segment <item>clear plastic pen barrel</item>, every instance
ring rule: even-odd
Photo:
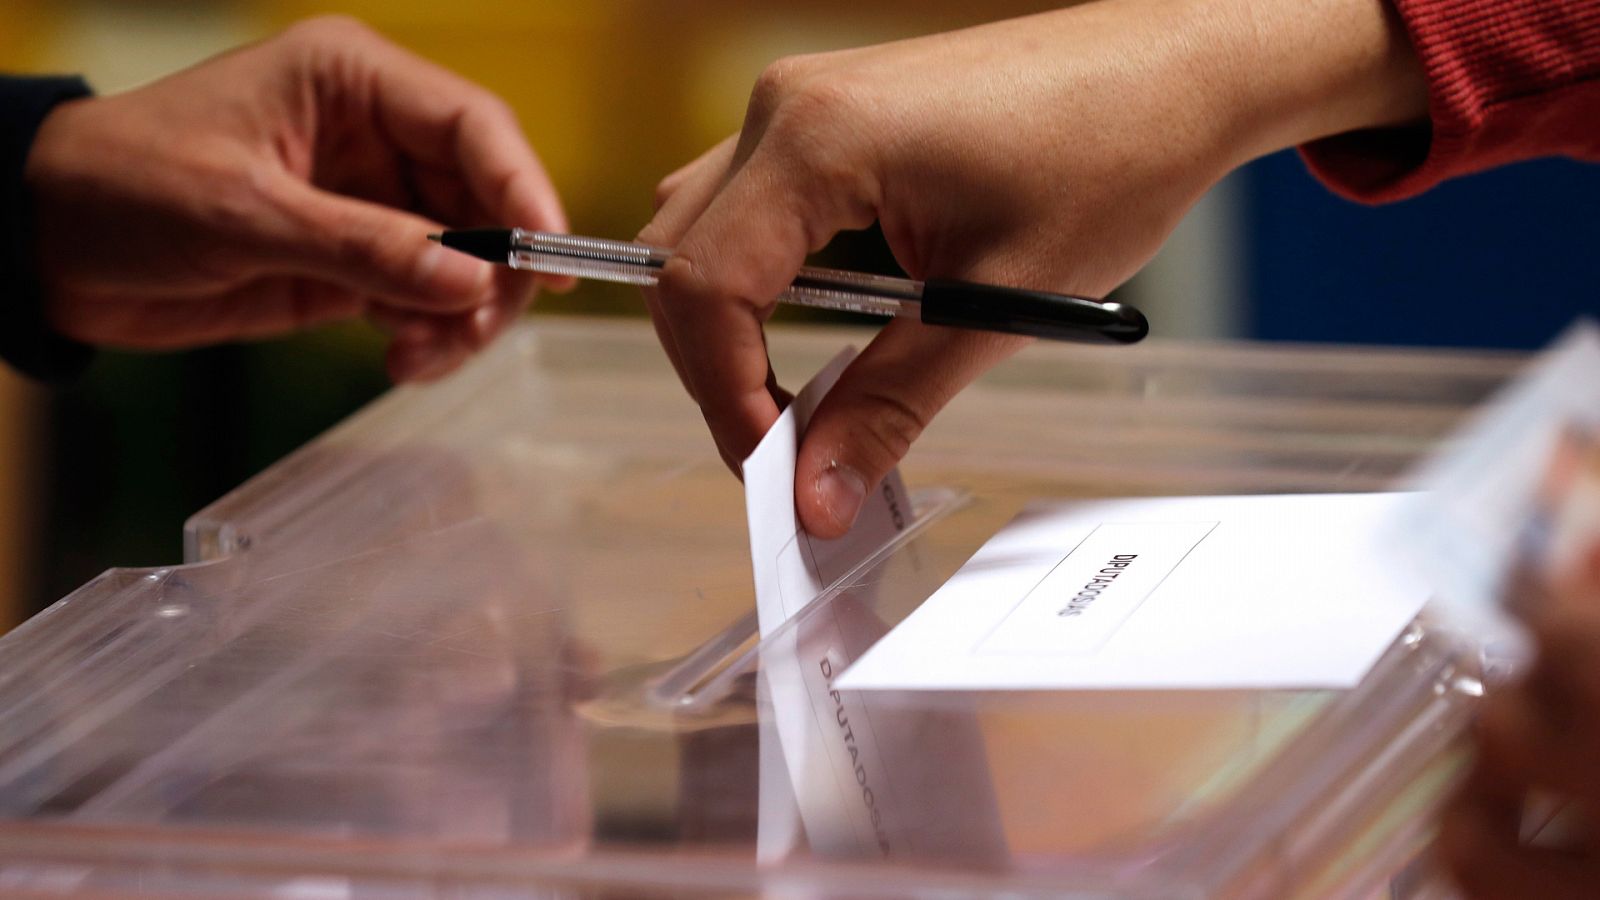
[[[508,264],[517,269],[645,286],[656,285],[661,270],[672,251],[633,243],[515,229]],[[923,288],[922,282],[902,278],[813,267],[803,267],[790,287],[777,297],[777,301],[824,309],[882,316],[917,315]]]

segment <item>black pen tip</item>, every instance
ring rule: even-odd
[[[439,233],[433,233],[427,235],[427,239],[437,243],[442,242],[443,235]]]
[[[466,229],[464,230],[448,230],[437,236],[438,241],[445,246],[487,261],[506,264],[512,245],[512,229]]]

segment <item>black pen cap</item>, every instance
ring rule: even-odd
[[[1148,320],[1136,307],[1047,292],[987,285],[951,280],[934,279],[926,282],[921,299],[921,320],[928,324],[1003,332],[1059,341],[1083,343],[1132,344],[1144,339],[1149,333]]]

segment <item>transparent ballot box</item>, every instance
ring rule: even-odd
[[[873,794],[843,795],[872,826],[854,849],[807,831],[770,724],[779,716],[812,715],[770,684],[819,640],[859,653],[917,607],[1030,499],[1063,497],[1378,490],[1389,486],[1515,368],[1511,355],[1165,344],[1126,349],[1035,346],[960,395],[915,446],[903,469],[913,497],[909,528],[764,641],[757,639],[743,498],[645,324],[535,319],[443,384],[398,389],[192,518],[182,566],[108,572],[0,640],[0,895],[314,898],[699,897],[1215,897],[1361,896],[1416,881],[1434,810],[1460,764],[1457,740],[1478,696],[1476,657],[1417,620],[1352,691],[876,693],[845,698],[871,720]],[[770,352],[783,382],[797,387],[846,343],[865,343],[870,331],[773,329]]]

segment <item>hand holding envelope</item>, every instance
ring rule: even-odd
[[[494,271],[420,238],[441,226],[513,221],[548,230],[565,230],[565,220],[554,189],[508,108],[489,92],[390,43],[351,19],[319,18],[132,91],[62,104],[46,119],[29,154],[26,179],[35,210],[34,233],[47,320],[60,334],[94,346],[158,349],[262,338],[364,314],[393,335],[386,366],[397,381],[441,377],[506,328],[531,300],[538,281],[525,273]]]
[[[1467,894],[1477,898],[1600,896],[1600,839],[1593,816],[1600,807],[1600,588],[1600,330],[1586,322],[1573,329],[1463,432],[1463,437],[1426,469],[1419,482],[1428,491],[1402,521],[1402,534],[1439,585],[1442,612],[1486,648],[1485,656],[1519,676],[1512,683],[1490,683],[1480,717],[1473,768],[1442,820],[1441,853]],[[1559,812],[1547,825],[1549,808]]]
[[[1600,836],[1582,815],[1600,809],[1600,662],[1600,543],[1595,543],[1583,564],[1543,597],[1527,623],[1540,651],[1524,680],[1490,695],[1484,704],[1477,734],[1478,757],[1464,786],[1444,815],[1441,838],[1443,855],[1468,895],[1476,897],[1592,897],[1600,890]],[[1530,797],[1547,796],[1568,807],[1567,817],[1544,831],[1537,847],[1524,843],[1523,808]]]
[[[796,849],[801,823],[811,850],[825,858],[914,860],[945,865],[993,866],[1008,858],[979,723],[966,711],[918,709],[838,690],[834,680],[888,629],[874,611],[875,589],[869,582],[830,595],[827,590],[886,547],[912,524],[912,504],[897,471],[891,471],[864,505],[851,530],[836,540],[816,539],[801,526],[792,488],[799,444],[811,415],[855,354],[852,348],[839,354],[795,398],[743,465],[762,649],[760,691],[771,713],[762,719],[759,856],[768,862],[783,858]]]

